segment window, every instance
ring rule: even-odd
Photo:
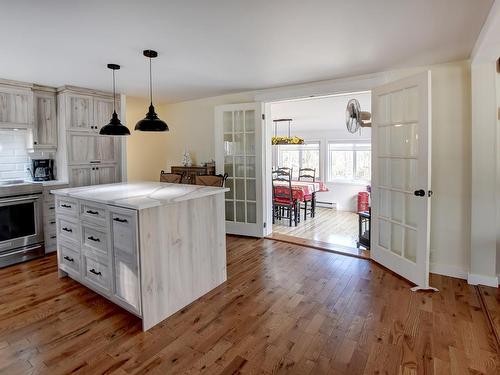
[[[349,181],[370,182],[371,178],[371,145],[368,143],[354,143],[350,144],[344,143],[338,143],[330,142],[328,145],[328,175],[330,181],[339,180]]]
[[[278,146],[278,163],[277,167],[286,167],[293,168],[293,178],[298,178],[299,168],[312,168],[316,170],[316,177],[319,178],[320,158],[320,146],[319,142],[309,142],[302,145],[282,145]]]

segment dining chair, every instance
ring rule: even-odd
[[[173,173],[169,173],[165,172],[162,170],[160,174],[160,182],[173,183],[181,183],[182,176],[181,174]]]
[[[292,177],[293,179],[293,167],[278,167],[277,170],[279,171],[283,171],[289,173],[291,179]]]
[[[227,172],[226,174],[222,175],[223,174],[215,175],[196,175],[195,178],[195,184],[198,185],[209,186],[220,187],[224,187],[225,182],[228,176]]]
[[[273,211],[273,225],[275,222],[275,218],[280,220],[284,217],[289,220],[289,226],[292,226],[292,221],[296,227],[300,219],[300,203],[293,198],[293,192],[291,182],[291,173],[279,169],[273,172],[272,181],[273,205],[272,209]]]
[[[303,200],[304,206],[300,208],[304,210],[304,220],[306,220],[308,212],[311,218],[315,216],[316,198],[315,191],[310,195],[306,195]],[[306,181],[315,182],[316,178],[316,169],[312,168],[300,168],[299,171],[298,181]]]

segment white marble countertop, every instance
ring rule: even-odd
[[[68,184],[68,181],[60,180],[52,180],[48,181],[43,181],[41,182],[44,187],[56,186],[60,185],[64,185]]]
[[[139,210],[183,201],[223,193],[230,190],[227,188],[211,187],[185,184],[177,184],[146,181],[143,182],[118,183],[52,190],[53,195],[71,197],[100,203],[135,209]]]

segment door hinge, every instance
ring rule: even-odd
[[[262,120],[265,120],[265,114],[262,114]]]

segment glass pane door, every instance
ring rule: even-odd
[[[216,165],[219,171],[227,174],[226,187],[230,189],[225,195],[226,229],[228,233],[256,236],[261,236],[262,227],[261,208],[261,168],[262,158],[260,152],[260,130],[261,112],[259,103],[251,103],[217,107],[216,113],[217,117],[216,132]]]

